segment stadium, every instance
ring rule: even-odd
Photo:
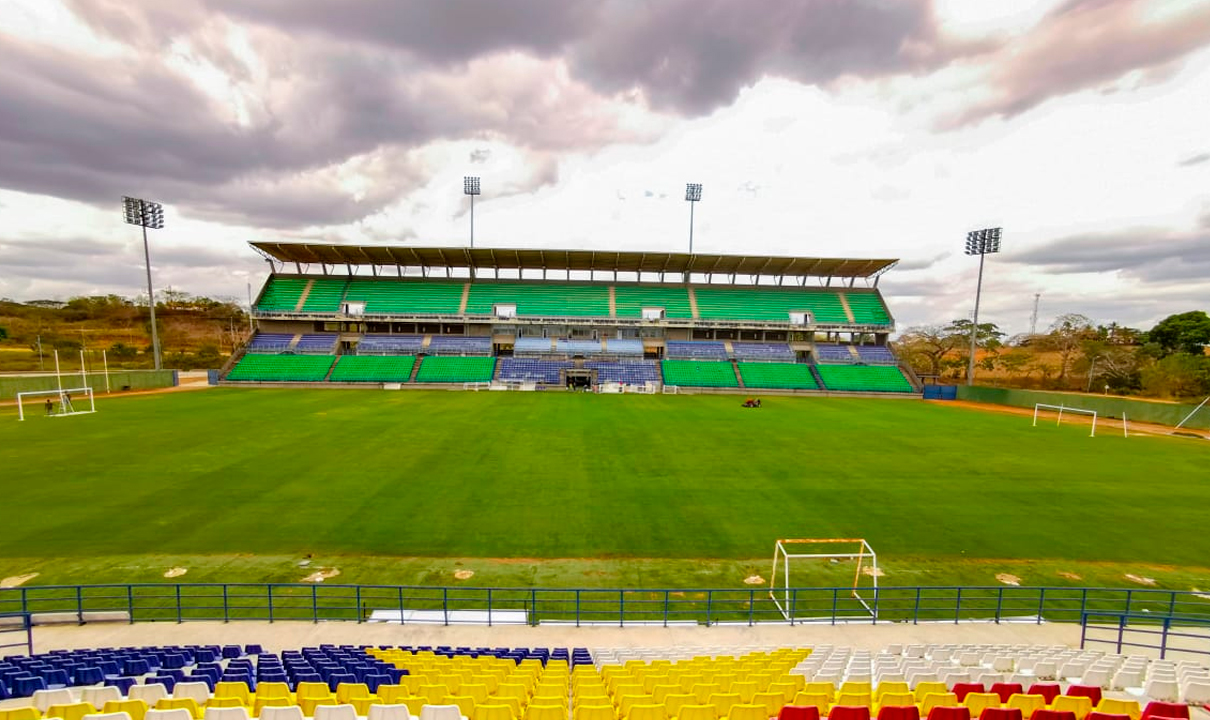
[[[631,2],[627,0],[251,1],[4,0],[0,8],[0,477],[0,720],[1210,720],[1210,473],[1210,292],[1209,3],[1174,0]]]

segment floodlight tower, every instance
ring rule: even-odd
[[[147,229],[162,229],[164,225],[162,204],[130,197],[123,197],[125,223],[142,227],[148,291],[154,363],[155,370],[160,370],[162,366],[160,346],[158,336],[147,233]]]
[[[470,247],[474,248],[474,224],[473,217],[474,197],[481,194],[480,183],[480,177],[476,176],[464,176],[464,194],[470,197]]]
[[[702,190],[702,183],[686,183],[685,200],[690,203],[690,209],[689,252],[692,255],[693,249],[694,205],[701,200]]]
[[[966,239],[965,254],[969,256],[978,255],[980,260],[976,298],[974,312],[970,334],[970,354],[968,366],[967,386],[973,385],[973,381],[975,365],[975,354],[977,339],[978,316],[980,303],[983,272],[985,256],[1000,252],[1001,228],[988,228],[969,232]]]

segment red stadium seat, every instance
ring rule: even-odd
[[[1059,711],[1047,709],[1038,709],[1032,715],[1030,720],[1077,720],[1075,713],[1071,711]]]
[[[884,706],[880,708],[877,716],[877,720],[920,720],[920,715],[918,706],[914,705],[897,706]]]
[[[778,720],[820,720],[820,715],[818,707],[813,706],[784,705],[780,711],[778,716]]]
[[[1053,703],[1054,698],[1062,693],[1061,685],[1057,683],[1034,683],[1029,687],[1028,694],[1033,694],[1045,696],[1048,705]]]
[[[971,720],[969,708],[962,706],[936,706],[930,710],[926,720]]]
[[[869,706],[843,706],[839,705],[831,708],[828,716],[828,720],[870,720],[871,716]]]
[[[1022,685],[1018,683],[994,683],[988,691],[999,696],[1002,703],[1007,703],[1009,698],[1014,694],[1023,694],[1024,692]]]
[[[1099,686],[1079,685],[1072,685],[1067,688],[1066,695],[1071,696],[1081,696],[1090,698],[1094,707],[1099,704],[1102,698],[1102,690]]]
[[[1151,718],[1175,718],[1183,720],[1189,720],[1190,716],[1188,705],[1181,703],[1173,703],[1154,701],[1148,704],[1142,713],[1141,720],[1148,720]]]
[[[979,720],[1023,720],[1022,711],[1018,708],[993,708],[989,707],[984,709],[980,715]]]
[[[1129,715],[1125,714],[1104,713],[1102,712],[1092,711],[1086,716],[1085,720],[1132,720]]]
[[[986,691],[985,686],[981,683],[956,683],[953,688],[952,692],[957,696],[959,702],[963,702],[967,694],[972,693],[982,693]]]

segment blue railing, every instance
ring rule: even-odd
[[[1149,613],[1091,611],[1083,614],[1081,620],[1081,649],[1090,644],[1110,644],[1119,655],[1124,648],[1144,648],[1158,651],[1161,660],[1172,654],[1184,654],[1210,656],[1210,618],[1203,615],[1165,615],[1159,616]]]
[[[0,612],[0,658],[14,653],[8,652],[14,649],[23,650],[26,654],[33,655],[32,623],[30,614],[25,612],[9,613]]]
[[[55,621],[122,620],[132,622],[238,621],[393,621],[406,623],[467,624],[681,625],[785,623],[786,619],[765,587],[746,589],[595,589],[440,587],[290,583],[183,584],[150,583],[58,586],[29,586],[0,590],[0,613],[52,614]],[[777,598],[796,623],[947,622],[1084,622],[1090,613],[1152,614],[1210,622],[1210,599],[1191,592],[1148,589],[987,586],[938,586],[866,588],[858,599],[849,588],[802,588],[777,591]]]

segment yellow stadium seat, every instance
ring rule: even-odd
[[[471,697],[474,699],[477,704],[486,703],[490,695],[487,684],[483,682],[463,682],[458,694]]]
[[[0,709],[0,720],[38,720],[40,714],[36,707],[30,706],[5,709]]]
[[[842,690],[837,696],[833,704],[835,706],[862,706],[872,708],[872,698],[869,693],[857,692],[847,692]]]
[[[781,709],[786,703],[783,693],[777,692],[757,692],[754,697],[751,704],[762,704],[766,707],[769,717],[774,717],[779,715]]]
[[[227,681],[216,683],[214,691],[214,698],[235,698],[239,700],[240,704],[246,707],[251,707],[253,703],[251,691],[247,684],[243,682],[233,682]]]
[[[800,692],[815,694],[824,694],[830,704],[835,696],[836,689],[834,684],[830,682],[818,681],[814,681],[806,683]]]
[[[722,692],[717,684],[713,683],[699,683],[694,685],[690,691],[695,697],[698,704],[707,704],[710,696]]]
[[[838,694],[872,694],[872,687],[870,682],[866,681],[846,681],[841,684],[838,690]]]
[[[769,692],[781,692],[784,702],[788,703],[800,689],[795,683],[778,680],[769,684],[766,691]]]
[[[682,706],[676,720],[718,720],[717,710],[713,705],[705,704],[687,704]]]
[[[534,702],[527,707],[524,720],[568,720],[568,713],[566,704],[560,705],[547,705]]]
[[[408,697],[410,694],[406,686],[401,685],[379,685],[377,695],[381,704],[400,704],[403,698]]]
[[[325,697],[331,694],[330,688],[327,683],[319,682],[299,682],[296,688],[296,696],[299,701],[305,698]]]
[[[632,706],[628,715],[624,716],[624,720],[667,720],[667,716],[665,708],[662,703],[651,703],[647,704],[640,704]]]
[[[760,691],[756,682],[745,680],[738,680],[732,683],[730,690],[731,692],[739,695],[743,703],[752,703],[755,694]]]
[[[1068,711],[1073,712],[1078,720],[1083,720],[1092,711],[1093,706],[1090,698],[1082,696],[1071,696],[1061,695],[1055,697],[1051,704],[1051,709],[1058,711]]]
[[[696,697],[688,693],[679,693],[677,694],[670,694],[665,697],[664,704],[669,718],[675,718],[680,715],[680,711],[683,706],[694,704],[696,703]]]
[[[202,718],[202,710],[195,699],[191,698],[164,698],[156,702],[155,709],[160,710],[185,709],[189,711],[192,717],[196,720]],[[119,703],[106,703],[103,713],[127,711],[125,708],[116,707]],[[114,706],[112,710],[110,706]]]
[[[265,707],[287,707],[295,704],[291,698],[285,697],[262,697],[258,694],[254,702],[253,715],[259,717]]]
[[[935,707],[953,707],[961,705],[956,694],[948,692],[933,692],[925,695],[921,701],[921,713],[922,717],[927,717],[928,713]]]
[[[146,703],[140,700],[107,701],[102,709],[103,713],[127,712],[133,720],[143,720],[148,708]],[[175,707],[185,707],[190,710],[195,719],[201,717],[201,712],[195,701],[188,699],[192,706],[182,705]],[[157,702],[157,709],[173,709],[167,707],[161,708],[160,704],[172,699],[166,698]]]
[[[1045,696],[1040,695],[1020,694],[1012,694],[1007,702],[1006,707],[1012,709],[1021,709],[1023,718],[1031,718],[1034,711],[1041,709],[1045,709],[1047,705]]]
[[[445,685],[448,694],[458,694],[462,683],[462,676],[455,674],[446,673],[438,676],[437,680],[437,684],[441,684]]]
[[[239,697],[229,696],[223,697],[212,697],[206,704],[206,708],[224,708],[247,707]]]
[[[298,700],[298,704],[306,717],[313,717],[318,706],[333,706],[338,704],[334,696],[330,695],[324,697],[310,697]]]
[[[586,705],[576,708],[573,714],[573,720],[617,720],[617,716],[614,707],[610,704],[602,704],[600,705]]]
[[[797,693],[790,704],[797,706],[812,706],[817,708],[821,717],[825,716],[831,704],[828,696],[822,693],[815,693],[802,691]]]
[[[62,718],[62,720],[81,720],[85,715],[97,713],[95,707],[89,703],[85,702],[80,702],[76,703],[50,705],[45,714],[45,718]]]
[[[404,704],[408,709],[409,715],[417,717],[421,714],[423,706],[428,703],[426,699],[418,696],[406,696],[398,699],[398,704]]]
[[[685,674],[680,677],[680,684],[683,692],[692,693],[694,685],[702,684],[704,680],[703,676],[699,673],[688,673],[690,674]]]
[[[670,694],[680,694],[681,690],[679,684],[663,684],[655,685],[652,689],[651,694],[656,703],[663,703],[666,697]]]
[[[726,720],[768,720],[767,710],[765,706],[756,704],[736,704],[731,707]]]
[[[731,707],[742,703],[739,695],[735,693],[716,693],[708,696],[707,703],[715,706],[718,718],[725,718],[729,716]]]
[[[1129,715],[1132,720],[1139,720],[1141,713],[1141,707],[1137,700],[1126,700],[1111,698],[1103,698],[1096,706],[1097,711],[1103,713],[1114,714]]]
[[[943,682],[926,681],[917,684],[914,693],[917,702],[922,702],[927,695],[933,693],[949,693],[948,686]],[[922,715],[926,714],[922,709]]]
[[[443,704],[444,698],[450,694],[448,687],[445,683],[437,684],[422,685],[415,694],[428,700],[430,704],[436,705]]]
[[[646,705],[655,703],[653,697],[649,695],[627,695],[619,698],[617,706],[620,717],[624,718],[628,717],[633,707],[637,705]]]
[[[889,692],[881,695],[876,704],[880,707],[901,707],[915,704],[915,696],[910,692]]]
[[[504,704],[487,703],[476,707],[473,714],[467,716],[473,720],[517,720],[518,716],[514,714],[514,710],[510,705]]]
[[[888,704],[882,700],[882,696],[893,693],[896,694],[912,693],[906,682],[885,682],[878,684],[874,697],[876,703],[880,705]],[[896,705],[901,705],[901,703],[896,703]]]
[[[963,704],[969,708],[972,718],[978,718],[985,708],[998,708],[1002,705],[999,696],[994,693],[968,693],[963,700]]]
[[[257,684],[257,689],[255,695],[256,699],[265,698],[278,698],[280,697],[293,699],[293,695],[290,691],[288,684],[283,682],[262,682]]]
[[[731,684],[736,681],[737,677],[734,673],[723,673],[721,672],[714,675],[713,682],[718,685],[723,693],[731,693]]]

